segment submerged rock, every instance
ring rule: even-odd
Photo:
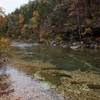
[[[81,44],[79,43],[72,43],[72,45],[70,47],[71,49],[76,50],[80,48],[81,46]]]

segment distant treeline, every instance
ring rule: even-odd
[[[28,4],[26,4],[15,10],[15,11],[8,15],[4,15],[4,14],[1,8],[0,13],[0,33],[4,35],[13,39],[26,40],[32,41],[33,40],[42,42],[52,40],[59,41],[57,42],[66,41],[64,42],[71,41],[87,41],[96,40],[99,36],[100,38],[100,0],[36,0],[34,1],[29,1]]]

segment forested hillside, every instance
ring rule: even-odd
[[[3,23],[0,26],[0,33],[3,33],[13,39],[26,40],[31,41],[36,40],[34,41],[45,42],[49,42],[53,40],[55,40],[59,45],[62,41],[63,43],[70,42],[82,41],[85,43],[90,43],[94,41],[97,43],[100,42],[100,0],[36,0],[34,1],[29,1],[29,3],[24,5],[19,8],[21,9],[16,9],[15,11],[8,15],[4,17],[2,15],[0,18],[0,24]]]

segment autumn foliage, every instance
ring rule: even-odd
[[[9,48],[10,43],[9,39],[2,37],[0,37],[0,53],[5,52],[7,52]]]
[[[40,40],[38,41],[49,40],[59,40],[58,37],[64,42],[73,41],[81,41],[82,39],[82,37],[87,38],[94,36],[95,33],[98,33],[95,36],[99,35],[100,31],[100,11],[99,7],[100,3],[100,0],[32,0],[34,1],[29,0],[29,1],[27,4],[23,5],[19,8],[14,11],[10,14],[6,16],[5,17],[4,13],[2,9],[0,9],[0,33],[7,34],[5,35],[13,39],[24,40],[31,40],[35,41]],[[95,38],[90,38],[93,39]]]

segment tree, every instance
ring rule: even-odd
[[[7,20],[5,16],[5,14],[3,8],[0,7],[0,33],[4,33],[7,27]]]
[[[38,27],[39,23],[39,18],[40,16],[38,11],[37,10],[33,12],[33,15],[31,19],[31,24],[33,28],[34,29]]]
[[[3,10],[4,9],[0,7],[0,16],[4,16],[5,14]]]

